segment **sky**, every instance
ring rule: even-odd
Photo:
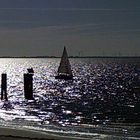
[[[110,56],[122,55],[129,56],[133,56],[135,55],[140,56],[140,0],[0,0],[0,56],[61,56],[63,50],[64,44],[67,48],[69,55],[96,56],[103,56],[101,55]]]

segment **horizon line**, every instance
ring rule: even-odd
[[[100,56],[69,56],[69,58],[140,58],[140,55],[130,55],[116,56],[108,55],[104,56],[98,55]],[[0,58],[61,58],[61,56],[0,56]]]

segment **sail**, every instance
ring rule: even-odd
[[[63,74],[67,75],[72,76],[72,72],[70,62],[69,61],[67,52],[65,46],[64,49],[61,59],[60,65],[58,69],[58,74]]]

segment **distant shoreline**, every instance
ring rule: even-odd
[[[140,56],[69,56],[69,58],[140,58]],[[0,56],[0,58],[60,58],[62,57],[52,56],[35,56],[27,57],[25,56],[21,57],[15,56],[17,57],[9,56]]]

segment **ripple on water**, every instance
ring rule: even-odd
[[[109,123],[110,122],[125,122],[130,121],[130,115],[135,118],[131,121],[138,120],[139,122],[139,115],[138,108],[140,100],[139,88],[140,78],[140,65],[136,61],[122,60],[113,60],[105,59],[107,60],[97,59],[71,59],[71,61],[74,77],[74,81],[55,80],[54,76],[56,74],[59,63],[59,59],[0,59],[0,72],[6,72],[8,77],[8,94],[9,102],[0,102],[0,118],[5,121],[18,122],[28,125],[35,124],[41,124],[42,126],[46,124],[54,124],[60,126],[69,126],[71,125],[76,126],[84,124],[92,125]],[[23,80],[23,75],[29,67],[33,68],[35,72],[33,84],[34,84],[34,101],[28,101],[24,99]]]

